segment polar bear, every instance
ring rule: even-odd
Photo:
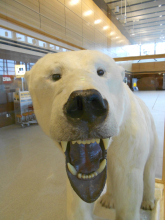
[[[91,220],[92,216],[90,203],[93,203],[100,195],[104,187],[107,178],[107,191],[101,198],[101,204],[106,207],[115,208],[116,212],[116,220],[140,220],[140,207],[147,209],[153,209],[154,205],[154,192],[155,172],[157,149],[157,135],[152,117],[148,109],[142,101],[137,97],[133,93],[123,81],[124,75],[124,70],[115,63],[109,56],[97,51],[82,50],[55,54],[48,54],[39,60],[25,76],[32,99],[36,116],[40,126],[47,135],[54,140],[56,146],[64,153],[66,161],[66,170],[69,182],[68,187],[69,196],[68,205],[68,220]]]

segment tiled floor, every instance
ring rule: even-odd
[[[38,125],[34,125],[23,129],[17,125],[14,125],[6,127],[0,129],[0,220],[53,220],[55,219],[66,220],[66,195],[66,177],[64,157],[60,151],[54,147],[54,143],[44,134]],[[165,91],[150,92],[136,92],[135,94],[141,98],[142,98],[149,108],[154,118],[159,138],[159,156],[156,176],[161,178],[162,167],[163,149],[164,128],[165,106]],[[58,153],[58,157],[54,156]]]
[[[0,129],[0,220],[52,220],[57,219],[62,220],[66,220],[66,203],[65,205],[66,199],[66,180],[65,163],[63,153],[60,153],[60,150],[54,147],[54,142],[44,134],[38,125],[34,125],[30,127],[22,128],[16,125],[5,127]],[[58,157],[55,156],[56,153]]]
[[[165,115],[165,91],[137,91],[139,92],[134,92],[134,94],[141,98],[145,103],[148,107],[150,111],[153,116],[155,123],[156,129],[158,134],[159,142],[159,146],[158,159],[157,163],[156,176],[157,178],[161,178],[162,177],[162,173],[163,155],[164,135],[164,131]]]

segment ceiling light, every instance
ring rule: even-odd
[[[91,10],[84,12],[84,16],[88,16],[92,14],[92,10]]]
[[[72,0],[68,3],[71,5],[74,5],[78,3],[80,1],[78,0]]]
[[[118,36],[115,38],[118,39],[120,37]]]
[[[162,24],[159,25],[162,26]]]
[[[162,15],[158,16],[161,17],[162,17]]]
[[[161,7],[163,5],[158,5],[158,7]]]
[[[133,32],[131,35],[135,35]]]
[[[111,33],[110,31],[110,36],[112,36],[116,33],[112,31]]]
[[[103,29],[105,30],[109,28],[108,26],[104,26]]]
[[[97,19],[99,20],[95,20],[94,23],[97,24],[101,22],[101,19]]]

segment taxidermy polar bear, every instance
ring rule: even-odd
[[[153,209],[154,202],[155,163],[156,159],[157,137],[155,127],[152,117],[144,103],[137,97],[132,92],[124,82],[123,84],[124,70],[116,64],[112,58],[100,52],[84,50],[78,51],[53,54],[49,54],[39,60],[26,75],[27,80],[37,119],[44,132],[55,141],[55,145],[63,150],[66,160],[66,170],[72,192],[69,188],[68,215],[68,219],[77,220],[92,220],[91,203],[94,202],[100,195],[104,187],[107,178],[107,191],[100,200],[103,206],[116,209],[116,220],[140,220],[140,207],[147,209]]]

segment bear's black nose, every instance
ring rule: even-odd
[[[92,89],[88,89],[90,90],[80,90],[72,92],[67,102],[64,106],[64,112],[67,117],[74,119],[80,119],[84,121],[86,121],[90,123],[95,121],[97,118],[104,120],[107,114],[108,110],[108,104],[106,100],[102,98],[101,94],[96,90]]]

